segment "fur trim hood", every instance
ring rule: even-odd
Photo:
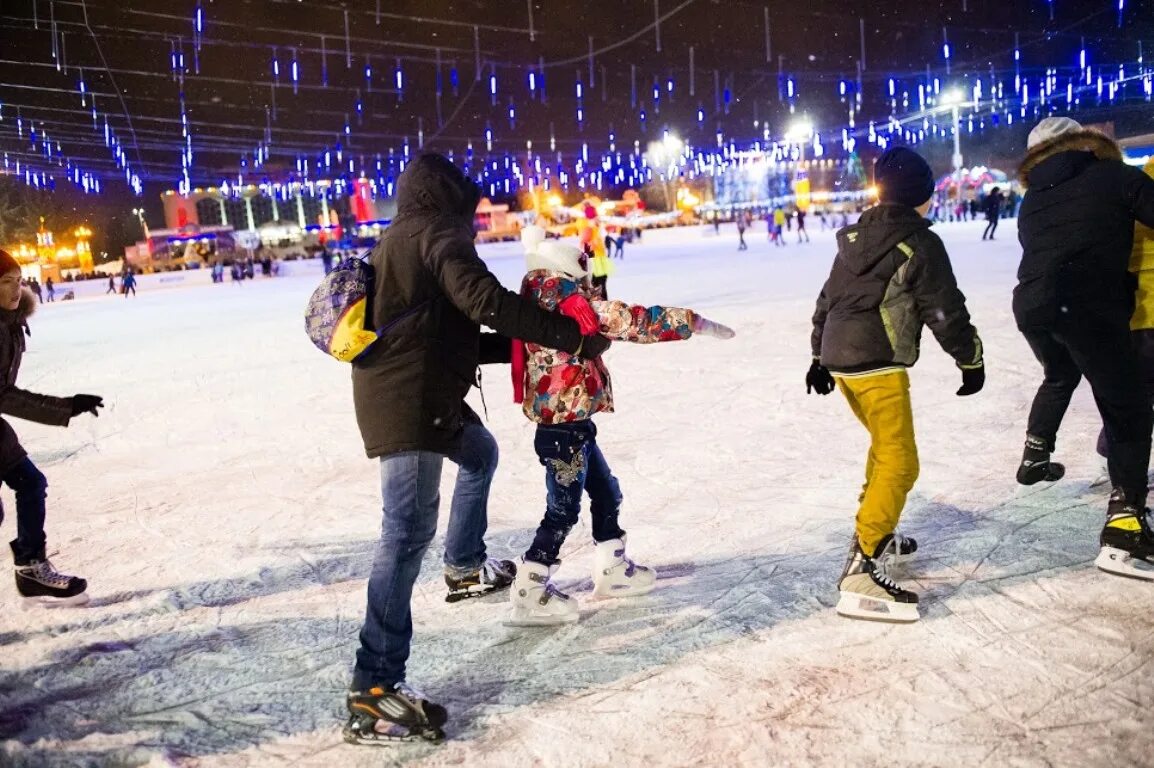
[[[23,286],[21,290],[20,302],[15,310],[0,310],[0,316],[6,323],[18,326],[27,327],[27,320],[36,310],[39,302],[30,288]]]
[[[1110,160],[1121,161],[1122,157],[1121,151],[1116,142],[1100,132],[1092,129],[1084,129],[1076,132],[1063,134],[1036,146],[1028,152],[1018,171],[1018,178],[1023,187],[1029,187],[1029,175],[1042,162],[1063,152],[1072,151],[1092,152],[1099,160]]]

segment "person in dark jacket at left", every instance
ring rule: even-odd
[[[563,351],[587,360],[596,359],[611,343],[596,332],[583,336],[578,321],[546,310],[502,286],[475,252],[473,222],[481,191],[446,157],[426,153],[414,159],[397,180],[397,215],[369,257],[375,273],[371,327],[388,329],[352,366],[353,404],[367,455],[379,460],[383,510],[381,537],[369,578],[367,608],[346,706],[350,716],[343,736],[352,743],[379,742],[383,728],[403,737],[439,740],[448,714],[443,706],[428,701],[406,682],[406,666],[412,638],[411,594],[425,553],[436,533],[442,468],[445,458],[459,465],[445,538],[444,575],[450,602],[508,588],[516,574],[513,562],[488,558],[485,542],[488,496],[499,458],[495,440],[464,400],[471,387],[478,385],[478,363],[510,361],[513,337]],[[481,334],[481,324],[501,334]]]
[[[82,604],[87,602],[87,582],[82,578],[59,573],[46,556],[45,511],[47,480],[28,456],[11,425],[0,417],[0,481],[12,488],[16,497],[17,536],[10,544],[14,556],[16,588],[26,602],[53,606]],[[71,419],[83,413],[97,415],[104,402],[99,396],[82,394],[64,398],[32,393],[15,386],[25,347],[25,338],[29,333],[27,321],[38,303],[32,291],[20,285],[20,266],[10,254],[0,249],[0,413],[54,426],[68,426]],[[0,506],[0,522],[4,516]]]
[[[973,395],[982,389],[985,377],[982,344],[968,314],[943,243],[930,229],[932,223],[925,218],[934,188],[934,177],[926,161],[907,147],[888,149],[875,163],[875,179],[880,191],[880,204],[864,213],[856,225],[838,231],[838,254],[816,304],[811,342],[813,361],[806,379],[807,391],[829,394],[837,386],[872,438],[850,553],[839,584],[838,612],[849,617],[898,621],[918,620],[918,595],[895,584],[889,568],[918,549],[915,540],[896,533],[902,510],[919,472],[907,370],[918,358],[922,326],[929,326],[943,349],[954,358],[963,376],[959,396]]]

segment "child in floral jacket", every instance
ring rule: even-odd
[[[528,419],[536,423],[535,450],[546,471],[547,502],[545,515],[518,569],[511,595],[513,625],[552,625],[578,620],[578,601],[558,591],[550,581],[559,566],[558,552],[579,515],[582,492],[589,494],[595,552],[594,594],[598,596],[628,596],[648,593],[656,584],[653,570],[637,565],[625,555],[626,532],[618,525],[618,514],[623,495],[596,441],[597,430],[591,418],[596,413],[614,411],[610,377],[603,358],[591,359],[538,345],[514,341],[513,361],[514,395]],[[577,246],[543,239],[543,231],[530,226],[523,237],[527,250],[528,269],[520,292],[544,308],[571,316],[581,324],[582,334],[599,333],[618,342],[652,343],[687,339],[696,333],[726,339],[734,337],[733,330],[708,320],[689,309],[635,306],[597,299],[588,281],[584,254]]]

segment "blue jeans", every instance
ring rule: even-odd
[[[547,502],[545,515],[524,558],[549,566],[557,562],[559,550],[579,516],[582,492],[589,494],[593,539],[598,542],[619,538],[625,534],[617,522],[622,496],[617,479],[613,475],[596,441],[596,427],[590,420],[567,424],[551,426],[538,425],[534,442],[535,450],[546,471]]]
[[[2,482],[12,488],[16,497],[17,537],[10,543],[17,564],[25,564],[32,559],[45,559],[46,536],[44,528],[46,515],[46,478],[29,458],[25,457],[0,478]],[[3,521],[3,509],[0,505],[0,521]]]
[[[376,685],[390,690],[394,684],[405,680],[405,668],[412,638],[411,597],[424,555],[436,532],[443,460],[447,458],[459,466],[445,541],[445,573],[458,577],[476,571],[486,560],[487,501],[498,460],[498,449],[492,434],[478,421],[466,420],[458,449],[447,455],[424,451],[401,452],[380,458],[383,505],[382,532],[369,579],[366,617],[361,632],[352,688],[360,691]]]

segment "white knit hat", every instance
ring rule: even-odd
[[[576,278],[582,278],[588,274],[587,269],[582,267],[581,262],[584,252],[577,246],[567,242],[554,240],[547,240],[539,244],[535,250],[526,254],[527,270],[547,270],[561,273]]]
[[[1039,122],[1031,131],[1028,137],[1027,148],[1032,149],[1036,146],[1063,135],[1083,130],[1083,126],[1076,121],[1066,117],[1048,117]]]

